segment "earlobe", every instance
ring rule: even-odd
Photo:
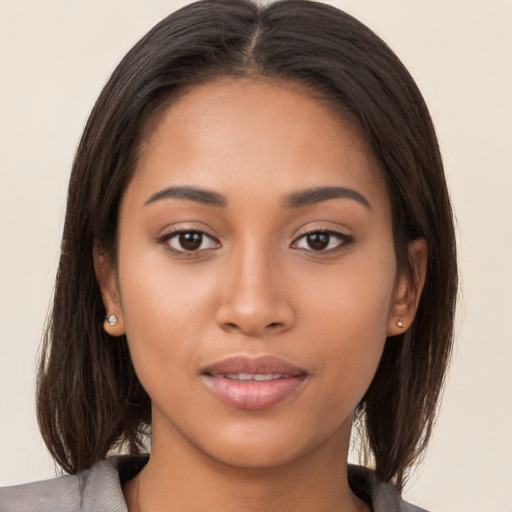
[[[105,331],[112,336],[120,336],[124,334],[124,325],[121,306],[119,297],[116,268],[112,258],[111,253],[104,248],[99,241],[95,240],[93,248],[93,256],[96,278],[101,292],[102,298],[106,313],[105,319],[103,325]]]
[[[111,314],[107,314],[105,318],[103,326],[105,331],[108,334],[116,337],[121,336],[125,333],[122,318],[122,316],[118,317],[117,315]]]
[[[388,322],[387,336],[393,336],[404,333],[410,326],[414,319],[425,282],[428,256],[428,249],[425,239],[419,238],[409,243],[409,268],[405,270],[400,277],[396,287],[394,301],[390,311]]]

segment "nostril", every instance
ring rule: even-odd
[[[241,326],[234,322],[227,322],[224,324],[224,328],[228,330],[233,331],[244,330]],[[280,322],[273,322],[266,325],[265,329],[269,329],[272,330],[277,329],[282,327],[284,325]]]

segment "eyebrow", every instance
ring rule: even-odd
[[[369,210],[372,209],[370,202],[367,198],[355,190],[349,188],[336,186],[329,186],[327,187],[319,187],[305,190],[294,193],[285,198],[283,203],[286,208],[298,208],[311,205],[331,199],[351,199],[361,204]]]
[[[371,211],[371,205],[367,198],[355,190],[345,187],[331,186],[308,189],[292,193],[283,200],[283,206],[289,209],[293,209],[311,205],[321,202],[333,199],[351,199],[361,204]],[[215,192],[191,186],[172,186],[157,192],[150,197],[144,204],[147,205],[160,200],[169,199],[177,199],[194,201],[200,203],[225,208],[228,204],[226,199],[221,195]]]
[[[174,187],[169,187],[153,194],[144,204],[147,205],[159,200],[168,199],[177,199],[194,201],[199,203],[221,207],[227,207],[227,202],[225,198],[219,194],[215,192],[190,186],[172,186]]]

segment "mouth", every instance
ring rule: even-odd
[[[262,410],[276,406],[297,393],[303,386],[308,374],[305,370],[294,365],[282,359],[270,356],[264,356],[253,358],[242,356],[236,356],[225,359],[207,367],[202,372],[202,377],[207,387],[217,399],[227,405],[238,409],[253,410]]]
[[[284,378],[288,378],[290,376],[280,373],[270,373],[266,374],[252,373],[230,373],[228,374],[221,374],[215,375],[215,377],[241,381],[258,381],[260,382],[264,381],[268,381],[279,380]]]

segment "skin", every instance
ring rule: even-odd
[[[227,79],[191,89],[156,121],[150,138],[146,141],[136,172],[123,197],[120,212],[117,262],[97,246],[95,253],[96,269],[107,312],[119,316],[119,325],[104,327],[112,335],[126,334],[137,375],[152,400],[152,451],[148,466],[123,488],[130,511],[264,511],[350,511],[370,509],[347,486],[346,465],[353,411],[371,383],[387,337],[404,331],[395,324],[401,318],[408,327],[413,319],[425,273],[426,247],[422,240],[411,243],[410,250],[419,279],[413,283],[397,273],[389,199],[381,169],[356,123],[343,119],[297,84]],[[230,406],[217,399],[203,381],[202,368],[231,355],[277,356],[307,371],[307,376],[299,389],[277,405],[263,410],[245,410]],[[292,208],[282,202],[291,194],[316,187],[345,187],[357,192],[368,204],[350,197],[333,198]],[[219,193],[227,205],[219,206],[182,198],[154,198],[162,189],[191,186]],[[185,251],[176,232],[205,231],[198,250]],[[306,233],[328,232],[326,249],[313,250]]]

